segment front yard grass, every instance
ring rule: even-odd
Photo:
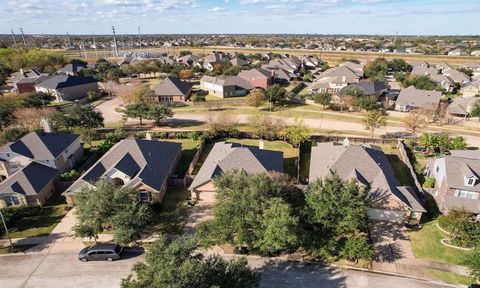
[[[171,234],[178,235],[183,233],[184,226],[188,218],[191,207],[187,205],[187,199],[190,195],[188,190],[177,188],[168,188],[162,203],[159,205],[153,208],[153,215],[152,232],[159,232],[163,234]]]
[[[436,227],[436,220],[424,224],[423,228],[417,231],[409,232],[410,242],[416,258],[457,265],[461,265],[462,259],[470,253],[469,251],[465,251],[448,247],[441,244],[440,240],[447,237],[445,234]]]
[[[13,250],[10,250],[10,247],[1,247],[0,250],[0,255],[4,254],[19,253],[24,252],[29,249],[34,247],[37,245],[16,245]]]
[[[455,284],[468,285],[474,283],[476,283],[474,278],[468,276],[460,275],[450,272],[443,271],[429,268],[424,268],[424,270],[434,278],[443,282]]]
[[[39,213],[37,214],[25,217],[15,223],[9,227],[10,235],[11,238],[21,238],[43,236],[48,236],[51,232],[66,214],[65,208],[66,204],[64,197],[57,191],[45,204],[41,209]],[[2,236],[6,238],[6,235]]]

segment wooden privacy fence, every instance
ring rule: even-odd
[[[399,152],[400,158],[408,168],[415,185],[416,190],[422,195],[426,194],[422,186],[419,181],[414,168],[412,164],[411,163],[409,156],[408,158],[408,153],[403,142],[404,141],[398,140],[397,147]]]

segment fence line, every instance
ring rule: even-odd
[[[403,142],[404,141],[398,140],[397,149],[398,147],[400,157],[401,159],[409,169],[410,173],[415,185],[417,192],[421,193],[421,195],[422,195],[426,194],[422,186],[418,180],[415,170],[412,164],[411,163],[409,156],[408,158],[408,153]]]

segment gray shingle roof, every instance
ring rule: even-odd
[[[81,85],[89,83],[93,83],[97,82],[93,76],[81,77],[72,76],[68,75],[57,75],[49,78],[43,81],[42,81],[35,86],[39,87],[43,87],[49,89],[56,89],[74,86]]]
[[[396,105],[405,105],[409,107],[419,108],[436,109],[439,105],[442,93],[441,91],[437,91],[423,90],[417,89],[413,86],[402,89],[396,101]]]
[[[170,77],[167,77],[158,84],[153,87],[153,91],[154,91],[156,95],[162,96],[166,96],[179,95],[187,96],[188,92],[192,89],[192,85],[186,82],[182,81],[177,78],[168,76]]]
[[[189,189],[193,189],[202,185],[224,172],[236,170],[242,170],[250,174],[254,174],[271,171],[282,172],[283,174],[283,153],[278,151],[264,150],[257,147],[249,146],[241,146],[240,144],[223,142],[217,142],[213,147],[209,154],[189,188]]]
[[[248,90],[250,90],[254,88],[250,82],[241,77],[237,76],[219,76],[215,77],[209,76],[204,76],[201,78],[201,82],[206,82],[225,87],[228,86],[235,86]]]
[[[129,138],[118,143],[114,146],[96,163],[88,170],[71,186],[66,190],[65,194],[71,194],[76,192],[87,183],[93,183],[101,179],[103,176],[114,168],[119,170],[130,176],[132,182],[137,180],[155,190],[160,191],[166,177],[173,167],[176,158],[181,149],[181,144],[172,142],[149,140],[144,140]]]
[[[31,195],[36,195],[45,188],[45,186],[51,182],[57,176],[58,172],[56,169],[47,166],[33,161],[26,166],[22,169],[16,172],[12,175],[2,182],[0,182],[0,195],[3,194],[18,193],[26,196]]]
[[[379,147],[371,145],[365,145],[361,146],[353,145],[346,146],[340,145],[336,145],[332,142],[320,143],[316,146],[312,148],[310,164],[310,182],[327,177],[334,172],[341,178],[345,180],[350,180],[354,178],[365,185],[368,184],[367,196],[374,202],[379,201],[386,196],[393,195],[408,208],[414,211],[424,212],[425,211],[411,188],[407,187],[401,186],[386,156]]]
[[[35,160],[54,160],[59,156],[72,144],[80,137],[76,134],[58,133],[32,132],[24,136],[16,142],[10,143],[0,147],[0,151],[9,152],[13,152]]]
[[[480,101],[480,97],[458,97],[460,98],[456,98],[446,107],[446,112],[450,114],[463,115],[469,115],[470,111],[470,109],[474,106],[477,101]]]

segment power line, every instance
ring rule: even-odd
[[[15,37],[15,35],[13,29],[11,29],[11,32],[13,41],[15,48],[18,48],[17,43]]]
[[[20,30],[22,38],[25,48],[27,48],[26,40],[25,39],[23,29],[24,28],[20,27]]]
[[[96,59],[98,59],[98,55],[95,36],[94,30],[92,33],[93,37],[93,43],[95,51]]]
[[[118,51],[116,39],[115,28],[116,27],[112,26],[113,39],[114,43],[114,53],[115,57],[118,57]]]

